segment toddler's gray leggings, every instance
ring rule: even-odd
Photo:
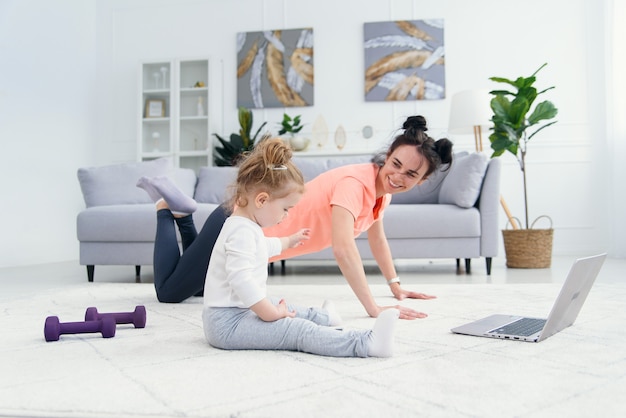
[[[368,357],[371,330],[339,330],[328,326],[328,316],[325,310],[321,308],[309,308],[294,306],[289,306],[290,310],[296,310],[297,314],[295,318],[285,318],[272,322],[266,322],[262,320],[250,309],[235,308],[217,308],[205,307],[203,311],[203,325],[206,339],[213,347],[230,350],[279,350],[298,351],[327,356],[340,357]]]

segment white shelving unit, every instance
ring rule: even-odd
[[[197,173],[200,167],[211,165],[211,155],[209,129],[209,92],[208,88],[209,74],[209,59],[177,59],[142,63],[139,72],[140,78],[138,140],[138,159],[142,161],[165,157],[172,157],[175,166],[194,169]]]

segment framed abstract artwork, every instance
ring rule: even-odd
[[[365,101],[388,101],[433,100],[445,98],[445,75],[444,28],[443,19],[381,22],[364,23],[365,92]]]
[[[265,108],[311,106],[314,104],[314,91],[313,28],[296,29],[237,33],[237,107],[256,108]]]

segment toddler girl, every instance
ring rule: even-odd
[[[291,161],[292,150],[281,139],[267,139],[260,142],[250,154],[246,156],[239,168],[232,201],[232,213],[226,220],[211,254],[204,289],[203,323],[206,339],[214,347],[231,350],[255,349],[300,351],[321,355],[341,357],[388,357],[392,355],[394,330],[399,314],[398,309],[387,309],[379,315],[372,330],[340,330],[335,328],[341,321],[332,304],[326,301],[322,308],[290,306],[283,300],[277,301],[266,296],[267,264],[270,257],[280,254],[284,249],[296,247],[309,237],[310,230],[303,229],[287,237],[265,237],[262,228],[274,225],[282,221],[301,198],[304,192],[304,181],[301,173]]]

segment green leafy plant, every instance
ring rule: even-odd
[[[557,116],[558,111],[552,102],[546,100],[539,103],[533,108],[533,103],[538,96],[555,87],[550,87],[538,92],[534,85],[537,73],[548,64],[544,64],[529,77],[519,77],[515,81],[500,77],[490,77],[493,82],[509,84],[516,91],[502,90],[494,90],[489,93],[494,96],[490,103],[492,111],[493,132],[489,137],[493,151],[492,158],[499,156],[508,151],[514,155],[518,161],[523,175],[524,208],[525,212],[526,229],[529,229],[526,172],[526,164],[525,160],[528,144],[535,135],[547,127],[553,125],[557,121],[543,123]]]
[[[252,137],[251,134],[253,123],[253,116],[252,111],[244,107],[239,107],[238,112],[238,118],[240,126],[239,133],[231,133],[229,141],[217,134],[212,134],[217,138],[222,147],[216,146],[215,149],[216,154],[214,157],[214,163],[218,166],[229,166],[236,165],[238,157],[244,152],[251,151],[254,147],[258,136],[261,130],[268,122],[264,122]]]
[[[296,117],[291,118],[288,114],[284,113],[282,122],[279,124],[281,128],[278,133],[280,135],[287,133],[291,134],[292,136],[300,132],[303,127],[301,124],[301,115],[294,116]]]

